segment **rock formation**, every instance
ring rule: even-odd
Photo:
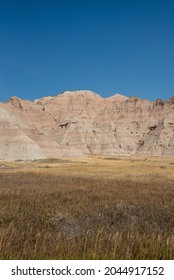
[[[174,156],[174,96],[166,101],[158,99],[154,102],[147,100],[143,100],[133,96],[129,98],[123,95],[117,94],[108,98],[103,98],[99,95],[90,91],[81,90],[83,91],[67,91],[56,96],[50,96],[35,100],[34,102],[13,97],[5,103],[0,103],[0,160],[31,160],[45,158],[72,157],[90,155],[129,155],[138,154],[145,155]]]

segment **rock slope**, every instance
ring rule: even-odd
[[[154,102],[147,100],[143,100],[133,96],[129,98],[123,95],[117,94],[108,98],[103,98],[99,95],[90,91],[84,90],[80,91],[67,91],[56,96],[50,96],[35,100],[34,102],[25,100],[15,97],[10,98],[6,103],[0,103],[0,160],[30,160],[46,158],[69,157],[74,157],[86,155],[129,155],[138,154],[145,155],[174,156],[174,96],[166,101],[158,99]]]

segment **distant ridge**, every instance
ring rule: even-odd
[[[4,103],[0,103],[0,160],[29,160],[45,158],[68,157],[78,157],[88,155],[132,155],[136,154],[145,155],[174,156],[174,96],[165,101],[158,99],[154,102],[147,100],[138,98],[135,96],[127,97],[118,93],[105,99],[98,94],[88,90],[79,90],[77,91],[66,91],[55,96],[47,96],[33,101],[24,100],[14,96]]]

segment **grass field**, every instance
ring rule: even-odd
[[[174,159],[153,157],[144,158],[132,157],[91,157],[89,158],[58,160],[46,160],[34,162],[20,162],[10,163],[0,162],[0,259],[174,259]]]

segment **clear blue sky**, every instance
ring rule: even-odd
[[[154,100],[158,97],[166,99],[174,95],[174,1],[166,0],[57,0],[0,0],[0,101],[4,101],[15,95],[19,97],[32,100],[47,95],[53,95],[66,90],[87,89],[94,91],[105,97],[112,95],[118,92],[128,96],[135,95],[139,97]]]

